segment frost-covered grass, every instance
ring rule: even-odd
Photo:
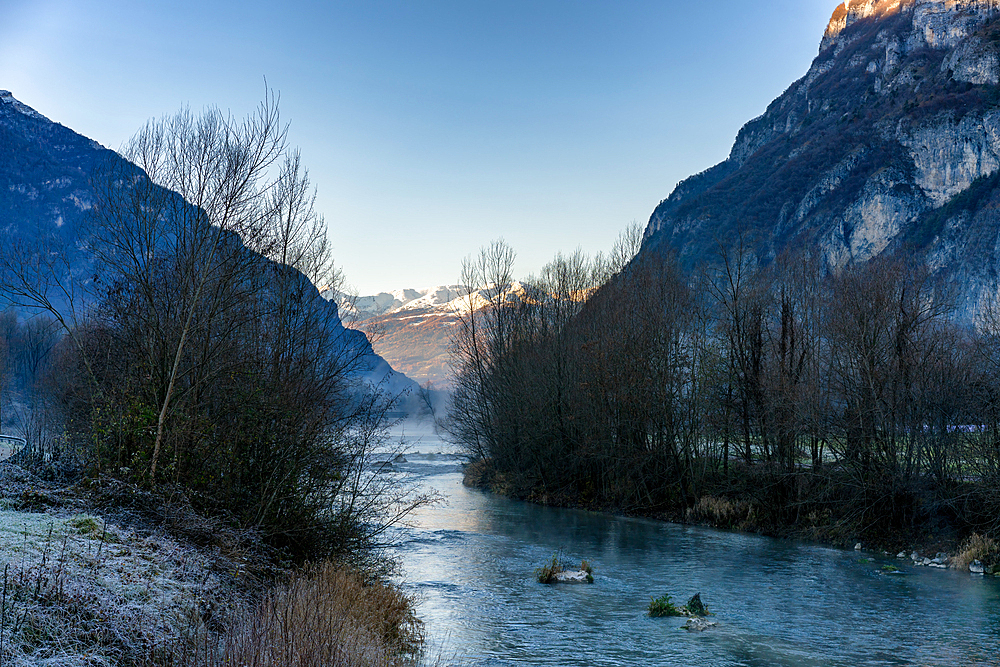
[[[57,667],[82,665],[192,667],[290,665],[397,667],[414,663],[422,643],[421,627],[413,613],[412,602],[396,588],[329,563],[307,568],[291,576],[276,563],[274,553],[261,551],[253,536],[201,515],[175,497],[157,499],[149,493],[113,480],[92,480],[73,488],[52,488],[16,466],[3,462],[0,466],[0,574],[3,578],[0,612],[0,667],[43,665]],[[264,593],[264,581],[286,581]]]
[[[4,572],[2,616],[2,665],[147,665],[188,640],[199,641],[214,614],[226,606],[233,589],[220,582],[207,554],[158,532],[144,535],[87,514],[63,515],[0,509],[0,565]]]

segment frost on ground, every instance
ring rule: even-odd
[[[144,665],[190,643],[197,643],[234,606],[239,565],[226,572],[227,561],[211,550],[183,543],[158,529],[126,525],[72,508],[72,502],[49,508],[54,493],[17,466],[0,462],[0,566],[4,577],[0,629],[0,665]]]

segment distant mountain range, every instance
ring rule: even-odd
[[[446,285],[422,289],[406,289],[364,296],[324,293],[324,297],[339,302],[344,319],[352,326],[370,333],[374,349],[394,367],[422,385],[429,383],[435,388],[446,390],[452,386],[452,374],[449,362],[451,337],[460,315],[468,314],[472,308],[479,309],[487,303],[485,292],[470,294],[469,289],[460,285]],[[521,291],[521,283],[514,283],[512,293]]]
[[[451,372],[449,366],[449,345],[458,314],[469,311],[468,290],[457,284],[423,289],[406,289],[359,297],[325,294],[328,298],[338,300],[344,318],[353,326],[369,332],[375,350],[393,366],[424,386],[429,383],[438,389],[447,389],[451,384]]]
[[[996,0],[854,0],[837,6],[809,71],[740,132],[727,160],[680,183],[651,215],[642,253],[675,252],[688,267],[712,261],[721,246],[741,236],[760,260],[768,262],[787,249],[810,248],[831,270],[888,253],[927,263],[935,273],[958,288],[963,315],[972,319],[986,301],[997,298],[1000,260],[1000,3]]]
[[[33,237],[54,234],[68,241],[72,261],[81,267],[91,261],[85,250],[85,240],[80,238],[83,225],[95,198],[90,178],[95,169],[107,159],[123,159],[99,144],[47,118],[14,98],[10,91],[0,91],[0,243],[19,237]],[[373,384],[381,384],[394,393],[410,392],[411,396],[409,408],[418,408],[419,400],[416,384],[403,374],[397,372],[381,357],[373,352],[361,332],[349,334],[370,350],[363,364],[363,378]]]

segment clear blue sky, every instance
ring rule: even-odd
[[[771,0],[767,2],[678,0],[514,0],[508,1],[378,0],[296,2],[0,0],[0,87],[43,114],[111,148],[117,148],[149,118],[173,112],[186,103],[196,110],[213,104],[241,116],[257,105],[266,82],[281,94],[281,109],[314,180],[340,265],[361,294],[457,282],[462,257],[501,235],[518,250],[518,275],[535,272],[558,250],[602,250],[632,221],[643,222],[679,180],[725,159],[737,130],[808,69],[837,0]]]

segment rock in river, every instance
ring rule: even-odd
[[[593,583],[593,578],[584,570],[567,570],[554,574],[554,583]]]
[[[717,625],[717,622],[695,617],[696,618],[691,618],[681,627],[686,630],[691,631],[704,631]]]

